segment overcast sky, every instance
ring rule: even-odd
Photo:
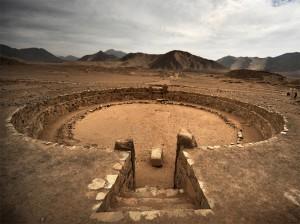
[[[130,52],[163,53],[175,49],[184,50],[206,58],[217,59],[225,55],[244,56],[275,56],[288,52],[300,51],[300,0],[276,0],[280,4],[275,4],[275,0],[141,0],[0,0],[0,43],[18,48],[35,47],[44,48],[57,55],[71,55],[80,56],[112,48]]]

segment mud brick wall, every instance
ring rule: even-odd
[[[265,139],[269,138],[273,135],[282,131],[284,123],[283,117],[275,112],[271,112],[257,106],[241,102],[231,99],[186,92],[178,91],[173,91],[165,93],[154,92],[149,88],[119,88],[97,91],[87,91],[79,93],[75,93],[70,95],[64,95],[34,104],[27,105],[14,114],[11,121],[19,132],[23,133],[31,137],[38,138],[42,130],[47,127],[50,123],[57,119],[61,116],[76,110],[80,108],[99,104],[103,104],[112,102],[136,100],[150,100],[162,98],[166,99],[170,101],[191,103],[231,113],[241,117],[246,120],[249,124],[254,126],[262,135]]]

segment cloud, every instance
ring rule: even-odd
[[[64,55],[71,54],[79,56],[111,48],[132,52],[140,51],[152,53],[162,53],[174,49],[182,49],[201,56],[215,59],[229,54],[239,56],[247,55],[252,56],[274,56],[286,52],[299,51],[300,29],[300,0],[290,1],[284,0],[285,4],[275,5],[274,0],[192,0],[188,1],[174,0],[126,0],[122,1],[112,0],[75,0],[71,1],[63,0],[0,0],[1,7],[0,20],[0,42],[16,47],[43,47],[58,55]]]
[[[299,2],[299,0],[272,0],[272,4],[274,7],[278,7],[283,5],[286,4],[295,2]]]

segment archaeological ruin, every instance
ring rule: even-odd
[[[79,149],[86,150],[97,149],[107,151],[106,156],[112,158],[112,173],[104,173],[105,177],[96,175],[91,181],[86,190],[96,193],[95,202],[90,218],[102,221],[121,221],[127,213],[133,220],[140,220],[142,216],[149,220],[163,214],[175,214],[183,210],[188,214],[203,216],[213,211],[214,203],[210,199],[209,192],[201,179],[201,173],[195,171],[193,167],[197,166],[197,161],[202,150],[233,150],[266,143],[276,141],[278,135],[287,133],[286,118],[275,111],[271,111],[262,107],[228,98],[174,90],[168,90],[166,86],[152,87],[146,88],[118,88],[95,91],[87,91],[64,95],[37,103],[29,104],[15,111],[7,121],[7,125],[14,134],[27,141],[48,146],[59,146],[63,150],[74,150]],[[149,113],[146,117],[138,118],[138,113]],[[124,120],[120,120],[119,113],[123,113]],[[168,121],[165,125],[161,116]]]

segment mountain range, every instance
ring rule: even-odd
[[[214,61],[190,54],[190,53],[178,50],[174,50],[163,54],[156,54],[134,53],[130,53],[121,59],[124,66],[135,67],[141,67],[153,69],[171,70],[190,71],[217,71],[227,69],[221,65]]]
[[[130,67],[139,67],[152,69],[169,70],[198,71],[212,71],[238,70],[242,69],[274,72],[300,75],[300,52],[288,53],[275,57],[268,57],[264,58],[254,57],[242,57],[226,56],[215,61],[207,59],[179,50],[175,50],[162,54],[132,53],[125,54],[127,53],[117,50],[111,49],[104,51],[100,51],[94,54],[84,56],[79,59],[76,57],[71,55],[64,57],[62,56],[58,57],[42,48],[28,48],[20,49],[12,48],[6,45],[0,44],[0,57],[2,57],[1,62],[8,64],[6,59],[3,57],[18,59],[31,62],[36,62],[57,63],[67,61],[116,61],[120,62],[121,66]]]
[[[100,51],[94,54],[88,55],[86,55],[80,58],[79,61],[100,61],[115,60],[119,59],[125,56],[126,54],[125,52],[119,51],[112,49],[110,49],[104,52],[100,50]]]
[[[259,70],[263,70],[273,72],[293,72],[300,71],[300,54],[299,52],[295,52],[293,53],[288,53],[275,57],[257,58],[259,57],[240,57],[228,56],[218,59],[217,62],[228,68],[232,70],[239,69]]]
[[[35,62],[45,62],[56,63],[63,62],[63,60],[59,58],[42,48],[28,48],[20,49],[12,48],[8,46],[0,44],[0,56],[5,57],[21,59],[26,61]]]
[[[109,50],[105,52],[101,51],[91,55],[86,55],[79,59],[81,61],[97,61],[120,60],[123,66],[132,67],[142,67],[152,69],[168,70],[201,71],[216,71],[225,70],[226,68],[214,61],[203,58],[189,53],[184,51],[176,50],[171,51],[164,54],[157,54],[135,53],[130,53],[126,55],[124,53],[122,58],[118,58],[115,54],[119,54],[119,51]],[[119,57],[122,55],[118,55]]]

